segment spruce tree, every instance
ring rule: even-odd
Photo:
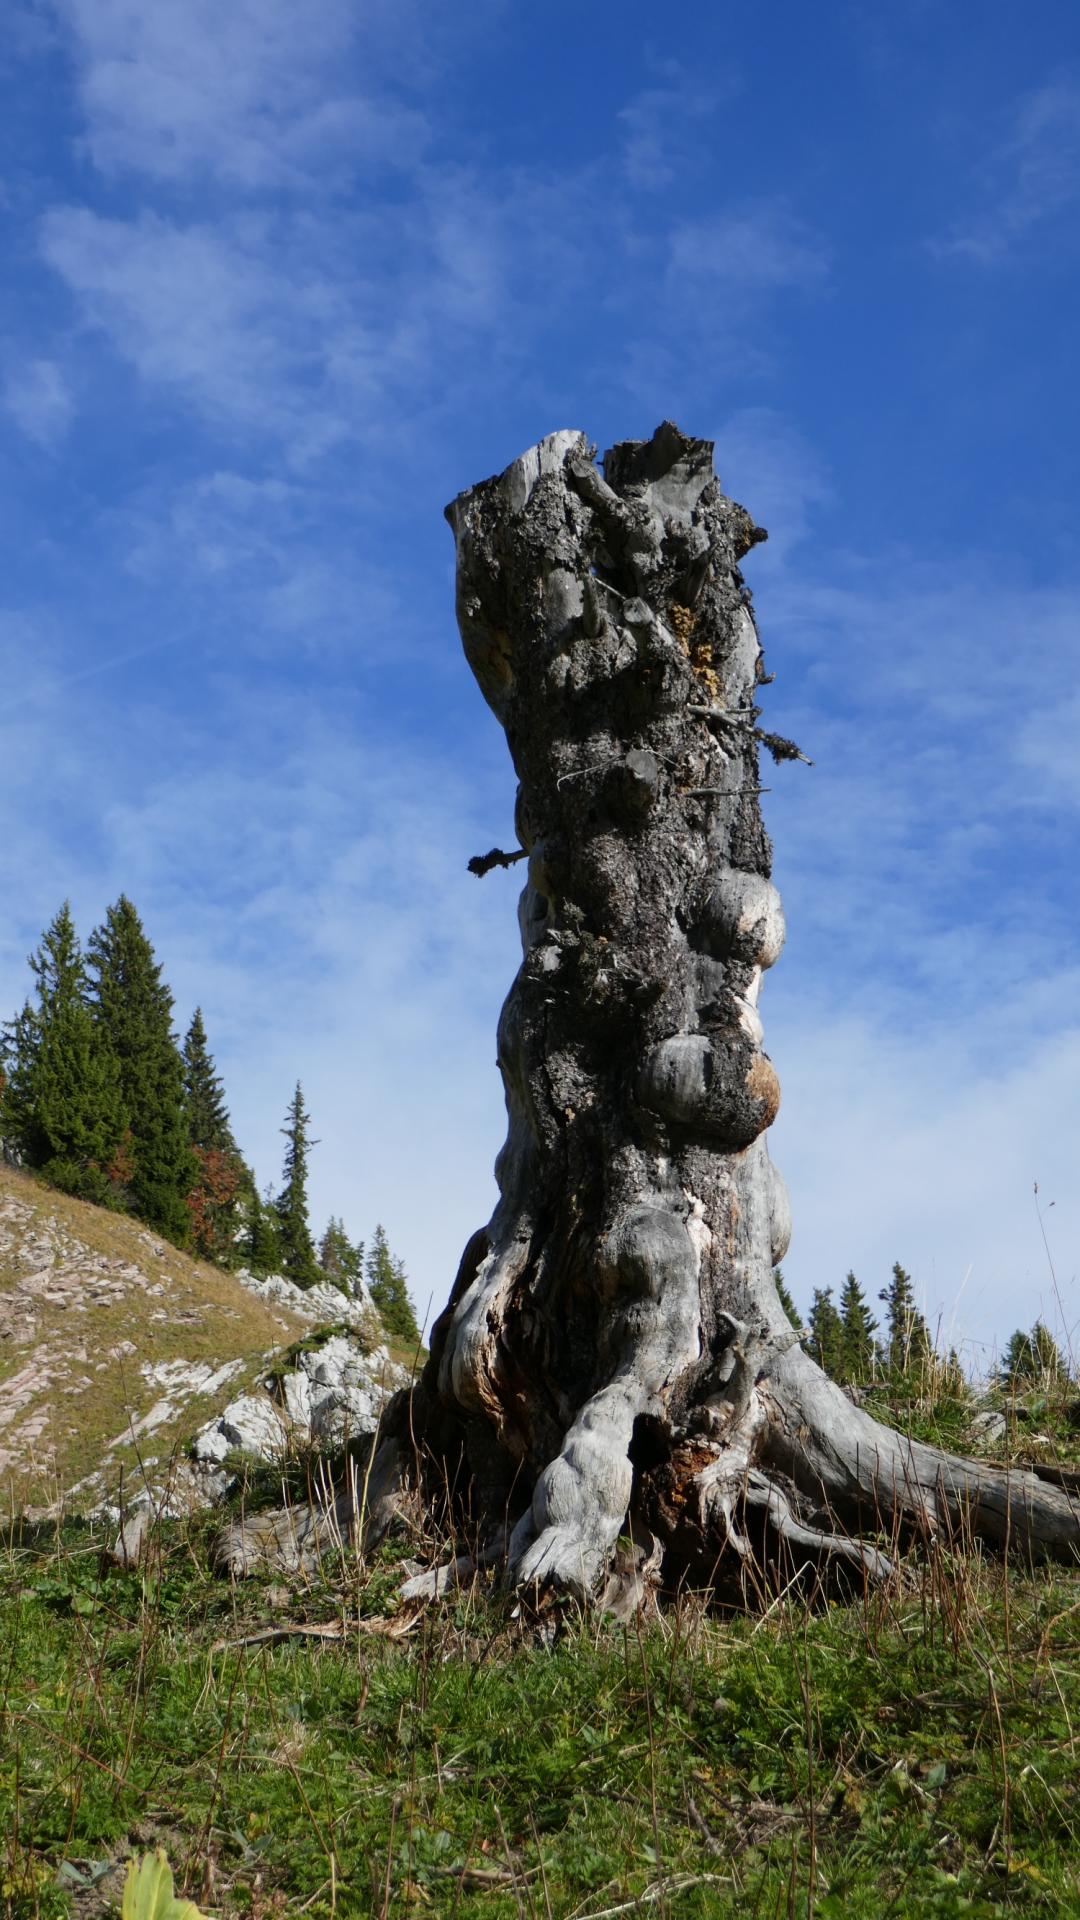
[[[99,1033],[117,1063],[122,1096],[130,1128],[133,1163],[130,1184],[133,1210],[178,1245],[186,1245],[191,1237],[187,1200],[197,1177],[197,1163],[189,1145],[183,1086],[183,1066],[172,1028],[173,1000],[134,906],[123,894],[88,942],[89,965],[94,978],[93,1010]]]
[[[283,1273],[301,1288],[317,1284],[320,1276],[308,1220],[307,1180],[308,1158],[312,1143],[309,1138],[310,1116],[304,1108],[301,1084],[298,1080],[282,1132],[287,1141],[282,1184],[274,1204]]]
[[[283,1273],[284,1264],[279,1234],[278,1214],[269,1187],[265,1197],[260,1197],[253,1178],[243,1195],[243,1223],[240,1249],[244,1262],[257,1277]]]
[[[1028,1334],[1018,1328],[1011,1336],[1001,1365],[1000,1376],[1003,1385],[1013,1390],[1034,1385],[1053,1386],[1067,1378],[1066,1363],[1053,1336],[1041,1320],[1037,1320]]]
[[[932,1357],[932,1345],[926,1323],[916,1306],[914,1288],[910,1276],[899,1263],[894,1263],[890,1284],[878,1295],[886,1307],[886,1341],[882,1355],[886,1366],[893,1375],[921,1374],[925,1372]]]
[[[65,901],[29,962],[36,979],[36,1005],[29,1002],[4,1031],[4,1051],[7,1063],[0,1128],[24,1164],[41,1170],[54,1185],[98,1202],[116,1201],[126,1172],[125,1117],[117,1064],[96,1026],[88,1004],[88,977],[69,906]]]
[[[391,1255],[384,1227],[377,1225],[367,1257],[366,1275],[368,1288],[386,1331],[404,1342],[414,1346],[419,1344],[420,1334],[407,1288],[405,1271],[402,1262]]]
[[[246,1173],[233,1135],[221,1081],[209,1050],[201,1009],[196,1008],[184,1040],[182,1055],[184,1074],[184,1100],[188,1139],[199,1170],[187,1201],[195,1249],[206,1258],[227,1266],[235,1261],[238,1199]]]
[[[842,1322],[834,1302],[831,1288],[814,1290],[808,1322],[807,1349],[813,1358],[832,1379],[841,1378],[842,1364]]]
[[[201,1008],[196,1007],[184,1041],[182,1053],[185,1110],[189,1142],[193,1148],[214,1149],[226,1154],[238,1154],[225,1100],[223,1081],[216,1071],[215,1063],[209,1049]]]
[[[841,1367],[843,1381],[856,1385],[866,1384],[873,1376],[876,1351],[874,1336],[877,1326],[854,1272],[848,1271],[840,1298],[841,1334]]]
[[[34,1007],[28,999],[19,1013],[0,1029],[0,1138],[3,1142],[6,1157],[20,1165],[35,1166],[39,1163],[40,1137],[34,1115],[35,1098],[34,1077],[40,1050],[40,1030]]]
[[[780,1303],[792,1326],[801,1336],[804,1328],[803,1316],[799,1312],[786,1285],[781,1268],[777,1267],[774,1272],[774,1279]]]
[[[354,1244],[349,1240],[343,1220],[331,1216],[320,1242],[318,1252],[318,1263],[325,1277],[347,1294],[354,1294],[361,1284],[364,1264],[364,1248],[362,1242]]]

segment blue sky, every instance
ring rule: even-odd
[[[556,427],[581,427],[603,448],[668,418],[716,440],[720,478],[772,533],[747,563],[770,669],[768,718],[816,761],[775,770],[765,802],[791,931],[762,1008],[785,1099],[773,1149],[792,1189],[796,1232],[786,1269],[800,1303],[853,1267],[874,1294],[897,1257],[912,1269],[928,1315],[977,1362],[1017,1322],[1079,1319],[1080,914],[1074,877],[1080,806],[1080,399],[1075,367],[1080,275],[1080,15],[1073,4],[851,4],[518,6],[483,0],[461,10],[406,0],[66,0],[55,6],[7,1],[0,119],[0,468],[6,533],[0,587],[0,1008],[24,997],[26,954],[65,895],[86,933],[122,889],[136,901],[186,1018],[200,1000],[242,1141],[264,1181],[279,1171],[283,1110],[300,1074],[314,1118],[313,1213],[341,1212],[355,1234],[383,1219],[423,1304],[445,1298],[464,1238],[490,1211],[503,1105],[493,1061],[496,1012],[516,965],[515,874],[470,878],[467,857],[511,836],[512,779],[504,744],[459,655],[444,502]],[[1061,1299],[1056,1301],[1032,1189],[1037,1180]]]

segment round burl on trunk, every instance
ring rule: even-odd
[[[1072,1553],[1080,1536],[1074,1504],[1060,1487],[951,1459],[880,1427],[823,1377],[798,1346],[772,1279],[791,1232],[787,1196],[765,1144],[780,1098],[757,1007],[763,975],[780,954],[785,927],[759,807],[757,692],[766,676],[740,560],[764,534],[717,483],[710,445],[664,423],[649,441],[617,445],[598,466],[582,433],[557,432],[447,509],[457,546],[457,610],[466,658],[507,739],[519,783],[514,826],[529,866],[518,910],[524,957],[498,1022],[498,1057],[509,1119],[492,1222],[469,1243],[420,1382],[392,1408],[369,1482],[338,1505],[337,1526],[362,1507],[370,1535],[408,1498],[449,1501],[486,1559],[500,1559],[512,1579],[604,1598],[638,1596],[641,1569],[730,1585],[803,1564],[877,1577],[889,1564],[874,1539],[901,1526],[965,1529]],[[413,1588],[439,1592],[474,1563],[466,1557]],[[224,1557],[237,1566],[258,1551],[238,1534]],[[797,750],[765,736],[783,759]]]

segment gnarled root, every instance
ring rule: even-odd
[[[513,1525],[493,1526],[475,1549],[411,1577],[401,1591],[409,1599],[441,1599],[483,1570],[500,1569],[508,1583],[531,1593],[554,1590],[626,1617],[657,1591],[683,1582],[750,1605],[807,1576],[822,1591],[850,1592],[895,1576],[897,1542],[938,1538],[959,1546],[978,1539],[1029,1558],[1080,1560],[1080,1496],[1075,1488],[1055,1484],[1033,1471],[996,1467],[944,1453],[885,1428],[852,1404],[796,1347],[785,1353],[740,1325],[732,1343],[740,1352],[726,1385],[676,1433],[630,1421],[617,1490],[609,1467],[612,1427],[601,1395],[589,1403]],[[223,1531],[215,1552],[218,1566],[233,1574],[309,1568],[327,1551],[349,1543],[370,1550],[395,1523],[417,1528],[434,1503],[452,1518],[451,1470],[445,1457],[391,1434],[383,1440],[367,1477],[350,1471],[344,1489],[324,1501],[246,1517]],[[566,1522],[552,1521],[552,1489],[573,1472]],[[406,1431],[414,1411],[407,1394],[393,1411],[398,1432]],[[616,1382],[614,1396],[625,1412],[623,1387]],[[603,1444],[578,1445],[598,1433]]]

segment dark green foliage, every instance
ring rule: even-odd
[[[268,1187],[265,1199],[260,1197],[253,1180],[242,1197],[242,1233],[239,1248],[243,1262],[258,1276],[283,1272],[283,1258],[280,1238],[278,1213]]]
[[[237,1151],[225,1100],[223,1083],[209,1050],[201,1008],[196,1007],[185,1038],[182,1055],[185,1110],[189,1143],[194,1147],[235,1155]]]
[[[236,1237],[242,1190],[251,1181],[233,1137],[221,1079],[210,1054],[201,1009],[196,1007],[183,1045],[184,1100],[188,1139],[198,1166],[195,1184],[187,1199],[194,1248],[200,1255],[220,1265],[234,1264],[237,1254]]]
[[[354,1294],[362,1283],[364,1260],[364,1247],[362,1241],[354,1244],[349,1240],[343,1220],[331,1216],[321,1240],[318,1251],[318,1263],[325,1277],[347,1294]]]
[[[113,1202],[119,1197],[128,1168],[125,1147],[126,1117],[117,1063],[94,1020],[88,1002],[87,974],[69,907],[65,902],[29,962],[36,979],[36,1004],[29,1001],[4,1031],[5,1084],[0,1109],[0,1131],[26,1166],[41,1169],[55,1185],[98,1202]]]
[[[187,1201],[199,1171],[188,1141],[181,1056],[172,1031],[173,1000],[133,904],[122,895],[88,943],[89,966],[94,977],[94,1012],[99,1034],[117,1063],[123,1100],[131,1130],[132,1168],[129,1185],[133,1210],[181,1247],[190,1241],[190,1220]]]
[[[831,1378],[837,1379],[841,1376],[843,1344],[842,1322],[834,1301],[831,1288],[814,1290],[807,1326],[809,1336],[805,1344],[811,1356]]]
[[[298,1286],[308,1287],[317,1283],[321,1277],[315,1254],[308,1218],[307,1183],[308,1157],[312,1143],[309,1138],[310,1116],[304,1108],[301,1084],[298,1080],[282,1132],[287,1141],[282,1184],[274,1203],[281,1260],[281,1271]]]
[[[413,1308],[408,1294],[403,1264],[391,1255],[384,1228],[380,1225],[375,1230],[366,1263],[366,1279],[372,1298],[387,1331],[404,1342],[419,1345],[420,1335]]]
[[[840,1377],[845,1384],[864,1385],[874,1377],[876,1350],[874,1336],[877,1326],[854,1273],[850,1270],[846,1277],[840,1300],[841,1333],[840,1348]]]
[[[804,1324],[803,1317],[799,1312],[786,1285],[781,1268],[777,1267],[774,1272],[774,1279],[780,1303],[791,1325],[801,1336]]]
[[[1038,1384],[1044,1387],[1066,1382],[1068,1375],[1067,1364],[1052,1334],[1041,1320],[1036,1321],[1028,1334],[1018,1328],[1010,1337],[1000,1370],[1002,1384],[1012,1389]]]
[[[34,1122],[34,1095],[33,1076],[40,1045],[38,1027],[33,1006],[28,999],[19,1013],[0,1029],[0,1135],[7,1156],[25,1165],[34,1165],[37,1146],[37,1129]]]
[[[924,1374],[932,1361],[933,1349],[925,1319],[917,1309],[911,1276],[898,1263],[894,1263],[890,1284],[878,1295],[886,1307],[886,1339],[882,1355],[885,1366],[892,1375]]]

